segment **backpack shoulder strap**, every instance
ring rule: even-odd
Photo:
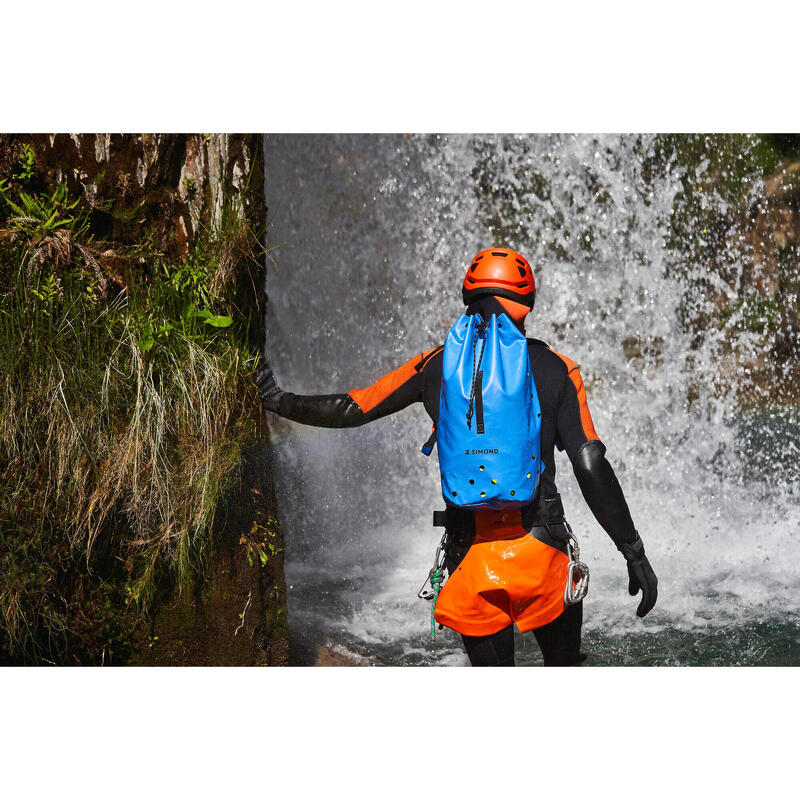
[[[419,362],[414,367],[417,372],[421,372],[425,367],[430,360],[432,358],[438,354],[444,349],[444,345],[441,345],[433,349],[422,355]]]

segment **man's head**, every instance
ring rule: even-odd
[[[475,256],[468,269],[463,283],[462,294],[464,303],[468,306],[480,298],[486,296],[494,296],[513,320],[520,322],[533,307],[535,299],[535,283],[530,265],[524,257],[514,251],[503,248],[491,248],[480,252]]]

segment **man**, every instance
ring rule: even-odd
[[[567,527],[555,480],[554,447],[566,451],[584,497],[593,513],[627,561],[630,594],[643,593],[636,613],[643,618],[657,600],[657,581],[634,525],[622,491],[592,421],[580,372],[575,363],[538,340],[527,338],[528,355],[541,410],[541,457],[544,467],[538,492],[531,503],[521,509],[501,511],[464,509],[449,504],[443,516],[447,535],[446,564],[449,577],[436,602],[436,620],[460,633],[472,666],[514,666],[513,625],[522,632],[533,631],[547,666],[579,665],[587,656],[580,652],[582,602],[565,606],[564,595],[568,566]],[[269,364],[262,365],[255,375],[265,408],[295,422],[325,427],[355,427],[396,412],[416,402],[422,402],[435,426],[438,420],[444,346],[440,346],[414,357],[367,388],[340,394],[301,396],[280,390]],[[467,271],[461,291],[467,315],[480,314],[483,320],[505,314],[524,335],[526,318],[535,304],[535,283],[529,263],[520,254],[502,247],[478,252]]]

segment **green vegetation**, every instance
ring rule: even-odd
[[[275,545],[279,530],[277,521],[273,516],[269,516],[266,521],[266,526],[254,521],[249,532],[242,535],[239,543],[245,547],[248,564],[252,566],[259,564],[262,568],[267,566],[270,558],[283,551]]]
[[[172,260],[151,245],[122,247],[92,238],[86,209],[60,185],[51,194],[40,189],[32,151],[25,146],[10,177],[0,182],[0,663],[124,663],[136,628],[176,584],[185,597],[208,563],[211,527],[220,499],[239,473],[244,449],[254,438],[259,404],[246,361],[249,341],[248,321],[235,304],[244,262],[260,258],[260,239],[230,202],[219,230],[204,230],[186,259]],[[252,534],[257,559],[270,550],[269,530]]]
[[[724,308],[720,313],[721,321],[733,332],[751,331],[761,334],[770,333],[776,331],[780,323],[780,317],[781,309],[777,302],[752,295]]]

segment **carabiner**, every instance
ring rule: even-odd
[[[567,545],[569,560],[564,596],[564,603],[568,606],[578,603],[587,595],[590,575],[588,566],[580,560],[580,550],[577,538],[566,522],[568,535]]]

